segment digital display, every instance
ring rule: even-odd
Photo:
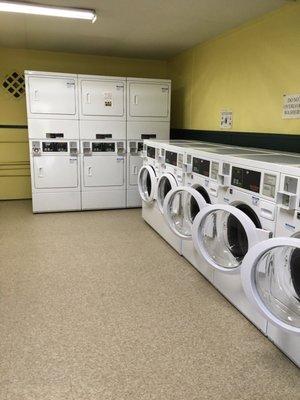
[[[147,157],[149,157],[155,159],[155,148],[150,146],[147,146]]]
[[[177,153],[169,151],[166,151],[165,156],[165,162],[172,165],[177,166]]]
[[[260,188],[261,174],[260,172],[241,168],[232,166],[232,173],[231,184],[238,187],[257,193],[259,193]]]
[[[68,143],[66,142],[43,142],[42,144],[43,152],[68,152]]]
[[[141,151],[143,151],[143,142],[138,142],[138,149],[139,153]]]
[[[92,152],[115,152],[115,143],[111,142],[110,143],[98,142],[93,142],[92,145]]]
[[[194,157],[193,160],[192,167],[192,171],[196,173],[204,176],[209,177],[210,165],[210,161]]]

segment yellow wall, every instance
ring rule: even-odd
[[[220,130],[220,109],[229,109],[233,111],[233,131],[300,134],[300,120],[282,120],[282,102],[284,93],[300,93],[300,3],[288,5],[253,22],[248,23],[240,27],[203,44],[197,46],[168,61],[169,76],[172,80],[173,87],[172,102],[172,127],[177,128],[208,130]]]
[[[17,49],[0,48],[0,80],[1,84],[6,75],[14,71],[21,72],[25,69],[75,73],[156,78],[167,78],[167,65],[165,61],[133,59],[62,53],[48,52]],[[26,129],[4,129],[0,127],[0,199],[8,199],[27,198],[31,197],[28,145]],[[3,90],[0,85],[0,125],[27,125],[25,97],[17,100]]]

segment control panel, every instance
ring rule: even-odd
[[[45,152],[68,152],[68,143],[66,142],[42,142],[42,151]]]
[[[142,140],[141,142],[132,141],[130,142],[129,143],[129,150],[131,155],[140,155],[143,150],[143,144]]]
[[[177,166],[177,153],[175,152],[170,151],[166,151],[165,154],[165,163],[170,164],[174,166]]]
[[[231,184],[234,186],[248,190],[257,193],[259,193],[260,188],[261,174],[260,172],[233,166],[232,171]]]
[[[92,145],[92,152],[97,152],[95,153],[102,152],[115,152],[115,143],[113,142],[93,142]]]
[[[156,152],[154,147],[148,146],[147,147],[147,157],[149,157],[153,159],[155,159],[155,156]]]
[[[194,157],[193,158],[192,167],[192,171],[195,173],[208,177],[209,177],[210,169],[210,162],[211,161]]]

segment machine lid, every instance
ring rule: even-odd
[[[253,247],[256,243],[269,237],[269,232],[263,230],[256,227],[253,221],[241,210],[233,206],[222,204],[216,205],[208,205],[200,210],[194,221],[192,229],[192,236],[195,248],[199,254],[203,256],[206,260],[213,268],[229,273],[236,273],[240,268],[243,260],[249,249]]]
[[[191,240],[192,238],[192,225],[195,217],[200,210],[207,205],[207,203],[204,198],[195,188],[184,186],[178,186],[169,192],[165,198],[163,206],[163,211],[165,219],[168,225],[173,232],[182,239]]]
[[[157,204],[162,214],[163,212],[163,206],[165,198],[169,192],[173,189],[178,186],[178,184],[177,180],[173,174],[168,172],[163,174],[162,174],[158,181],[157,186]]]
[[[145,203],[150,203],[154,200],[155,196],[156,185],[157,181],[157,177],[155,171],[153,167],[149,165],[145,165],[141,167],[141,168],[138,175],[138,185],[139,193],[143,201],[147,202]]]
[[[241,270],[242,285],[248,298],[259,310],[264,317],[274,325],[284,331],[300,335],[300,238],[279,237],[270,239],[262,242],[250,249],[243,262]]]

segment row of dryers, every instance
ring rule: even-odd
[[[170,98],[171,84],[170,80],[126,78],[103,76],[94,76],[33,71],[26,71],[26,94],[30,151],[33,212],[42,212],[90,209],[136,207],[142,206],[137,187],[137,176],[142,163],[140,155],[143,140],[148,138],[169,139],[170,123]]]
[[[110,76],[90,75],[84,75],[36,71],[25,71],[26,97],[28,119],[58,119],[91,121],[95,120],[112,121],[119,121],[144,122],[148,123],[170,121],[170,103],[171,81],[164,79],[130,78]],[[135,125],[130,125],[129,129],[136,130]]]
[[[219,290],[234,305],[300,367],[300,156],[284,153],[274,154],[267,150],[249,149],[205,143],[158,142],[148,140],[144,146],[144,164],[140,171],[138,181],[140,195],[143,201],[142,212],[143,218]]]

